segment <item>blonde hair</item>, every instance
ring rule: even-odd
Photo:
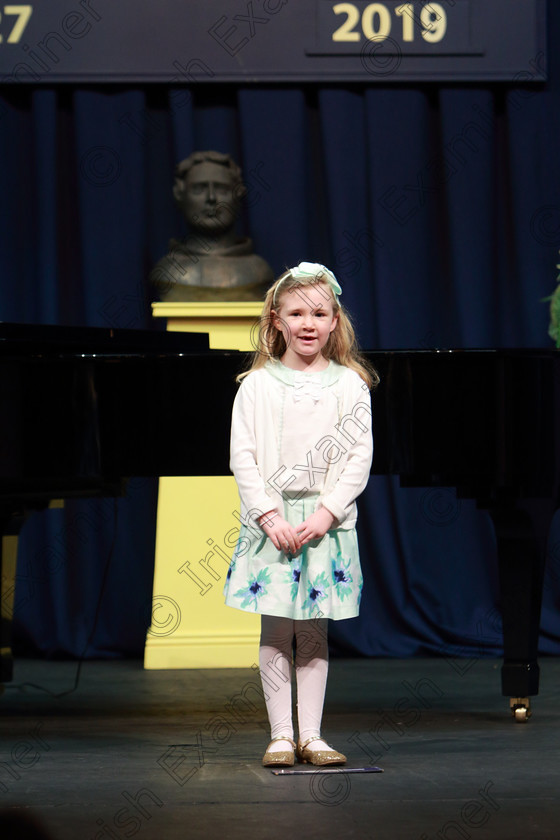
[[[318,276],[303,277],[291,275],[291,270],[286,270],[267,291],[259,323],[255,327],[252,336],[252,344],[255,349],[249,368],[237,377],[238,383],[250,372],[263,368],[267,361],[279,360],[286,351],[286,343],[282,333],[275,324],[275,314],[280,307],[282,298],[295,290],[312,286],[325,288],[331,300],[334,315],[339,317],[337,323],[322,351],[323,356],[357,372],[370,390],[379,384],[379,377],[372,365],[360,354],[351,320],[328,282]],[[301,295],[305,300],[305,291]]]

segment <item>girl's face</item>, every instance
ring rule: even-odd
[[[323,358],[322,351],[338,322],[338,315],[334,314],[332,293],[326,284],[319,283],[313,285],[293,288],[281,294],[277,307],[272,313],[274,326],[283,334],[286,345],[286,350],[281,360],[286,366],[294,369],[303,370]]]

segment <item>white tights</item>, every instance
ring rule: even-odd
[[[262,615],[259,661],[261,676],[271,730],[271,739],[283,736],[293,739],[294,733],[292,719],[292,692],[291,688],[293,653],[293,642],[295,637],[295,663],[297,691],[297,710],[299,737],[302,742],[320,734],[328,667],[327,619],[295,620]]]

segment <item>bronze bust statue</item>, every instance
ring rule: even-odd
[[[176,166],[173,192],[175,200],[186,220],[189,232],[183,240],[170,240],[168,255],[160,259],[150,274],[150,283],[156,288],[161,299],[165,301],[235,301],[262,300],[274,277],[272,270],[266,261],[254,253],[251,238],[237,236],[235,226],[241,201],[247,192],[240,169],[229,155],[211,151],[193,153]]]

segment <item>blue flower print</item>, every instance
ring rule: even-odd
[[[329,582],[325,572],[322,572],[309,584],[308,589],[307,596],[302,606],[302,610],[309,610],[310,614],[317,610],[320,610],[319,603],[326,598],[329,587]]]
[[[336,559],[332,559],[332,568],[333,584],[338,597],[342,600],[352,592],[352,587],[353,579],[348,570],[352,561],[343,559],[340,552]]]
[[[267,568],[260,571],[256,578],[251,580],[246,588],[238,590],[234,597],[243,598],[240,608],[242,609],[252,606],[257,612],[258,603],[258,599],[262,596],[267,594],[266,585],[270,583],[270,575]]]
[[[287,573],[288,579],[291,583],[290,593],[292,601],[294,601],[297,595],[299,589],[299,585],[301,574],[301,567],[299,567],[292,565],[290,569]]]

